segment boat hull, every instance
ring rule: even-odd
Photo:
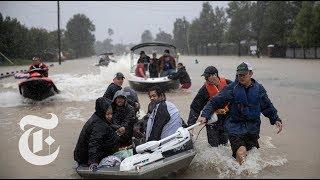
[[[40,101],[56,94],[57,93],[54,88],[54,83],[48,78],[31,78],[24,81],[19,84],[19,91],[20,93],[23,97],[38,101]]]
[[[83,167],[79,166],[76,170],[78,174],[82,177],[87,178],[100,178],[109,179],[107,178],[116,179],[146,179],[157,178],[170,177],[171,175],[178,174],[186,170],[196,154],[196,151],[193,149],[184,151],[153,163],[140,168],[139,170],[126,171],[126,172],[119,171],[119,166],[108,168],[101,168],[95,172],[90,171],[88,167]]]
[[[181,86],[180,85],[179,81],[173,80],[168,79],[167,77],[153,78],[149,78],[146,80],[143,78],[138,77],[130,75],[132,76],[128,79],[130,87],[136,91],[141,92],[147,92],[149,88],[150,88],[153,86],[158,86],[165,91],[167,91],[177,89]]]

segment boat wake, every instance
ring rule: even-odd
[[[262,170],[266,168],[271,167],[281,166],[287,163],[287,159],[279,154],[273,156],[272,151],[276,148],[271,142],[271,137],[261,137],[259,140],[260,146],[259,150],[255,148],[249,151],[246,160],[244,164],[240,166],[236,161],[231,155],[232,153],[231,148],[229,143],[225,146],[212,147],[208,144],[206,140],[202,140],[198,139],[195,144],[195,147],[199,150],[196,155],[191,164],[189,169],[192,171],[203,171],[212,170],[217,173],[219,178],[223,178],[246,177],[256,177]]]
[[[123,72],[125,76],[129,74],[129,64],[130,56],[120,56],[117,63],[110,63],[108,67],[100,66],[98,73],[78,74],[54,74],[50,76],[50,77],[61,92],[61,93],[38,102],[28,99],[24,98],[19,94],[18,87],[19,81],[4,83],[0,84],[5,88],[5,92],[0,92],[0,107],[13,107],[26,105],[31,104],[40,104],[51,102],[53,101],[58,102],[87,101],[95,100],[103,95],[107,87],[112,81],[115,73],[119,72]]]

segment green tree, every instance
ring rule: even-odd
[[[95,30],[95,26],[90,19],[83,14],[75,14],[68,22],[66,28],[65,38],[66,38],[68,46],[69,47],[74,51],[75,55],[76,58],[80,57],[84,57],[92,55],[94,52],[94,46],[95,38],[94,34],[91,33]]]
[[[214,26],[214,14],[213,9],[210,3],[208,2],[204,2],[202,6],[202,10],[200,13],[199,21],[200,25],[202,28],[199,29],[199,42],[202,47],[205,47],[206,51],[207,56],[208,54],[208,44],[213,42],[213,38],[214,34],[213,32]]]
[[[190,26],[190,24],[183,16],[182,20],[181,18],[177,18],[175,22],[174,23],[173,35],[174,43],[179,51],[183,53],[186,52],[189,54],[188,41],[188,30]]]
[[[8,16],[7,17],[3,19],[2,15],[1,15],[0,36],[0,51],[8,57],[11,58],[18,58],[26,56],[30,56],[30,52],[28,48],[29,48],[27,37],[28,29],[18,21],[17,20],[16,18],[12,19]]]
[[[105,40],[101,42],[102,41],[97,41],[94,46],[95,52],[96,54],[100,54],[108,52],[113,52],[114,48],[114,46],[112,44],[112,39],[108,38],[106,39]]]
[[[264,20],[266,12],[268,1],[256,1],[258,2],[254,2],[251,4],[250,13],[251,25],[250,34],[250,38],[251,38],[256,41],[258,51],[260,52],[262,51],[261,40],[262,32],[264,25]]]
[[[250,39],[249,38],[249,33],[250,25],[249,14],[250,2],[246,1],[233,1],[229,3],[228,4],[227,13],[229,18],[231,19],[230,25],[228,31],[228,39],[232,42],[236,43],[238,46],[238,55],[241,56],[241,41]]]
[[[202,28],[200,24],[200,22],[198,18],[197,18],[193,20],[190,26],[189,35],[189,40],[190,48],[194,49],[194,52],[197,56],[198,54],[198,48],[200,44],[199,39],[200,39],[199,34],[201,28]]]
[[[57,50],[58,48],[58,35],[57,30],[56,30],[49,32],[49,49],[53,49]],[[65,30],[63,29],[60,30],[61,46],[61,50],[63,51],[67,51],[68,49],[66,42],[65,34]]]
[[[288,37],[290,36],[291,28],[290,30],[289,11],[289,2],[287,1],[269,1],[266,8],[266,13],[264,19],[264,26],[261,33],[261,37],[263,45],[263,47],[267,47],[268,44],[279,44],[286,45],[288,41]]]
[[[172,35],[165,32],[160,29],[158,30],[161,31],[157,34],[156,35],[155,41],[157,42],[161,42],[171,44],[173,43]]]
[[[224,33],[226,32],[227,24],[227,19],[225,15],[225,12],[223,8],[216,7],[214,13],[215,15],[214,22],[213,37],[213,43],[217,44],[216,45],[217,51],[217,55],[221,54],[220,53],[220,48],[222,41],[223,43],[224,37]]]
[[[49,48],[49,34],[47,30],[42,28],[31,28],[28,32],[28,41],[29,47],[28,49],[32,56],[37,55],[43,55],[43,52],[47,49]]]
[[[313,18],[311,30],[313,36],[312,40],[313,38],[313,45],[318,46],[320,46],[320,35],[319,31],[320,27],[320,5],[319,0],[317,4],[316,2],[313,9]]]
[[[296,17],[295,24],[293,32],[293,35],[295,39],[298,43],[303,49],[304,58],[306,58],[305,53],[305,48],[311,46],[313,42],[313,18],[314,16],[313,3],[309,1],[305,1],[302,3],[302,7],[300,11]]]
[[[141,38],[141,43],[150,42],[154,41],[153,40],[152,34],[150,30],[146,30],[142,33]]]

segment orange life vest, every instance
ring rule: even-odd
[[[220,77],[220,80],[219,89],[214,85],[212,85],[206,82],[205,85],[207,90],[209,94],[209,96],[210,98],[216,95],[217,94],[227,85],[226,80],[224,77]],[[223,108],[225,111],[226,113],[229,109],[228,110],[228,105],[227,105]],[[216,114],[219,114],[221,113],[218,113],[216,110]]]

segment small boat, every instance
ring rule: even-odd
[[[23,97],[38,101],[40,101],[56,94],[60,92],[59,91],[51,79],[47,77],[42,77],[41,74],[37,73],[38,72],[35,72],[31,73],[29,78],[19,83],[19,91],[20,93]]]
[[[87,178],[122,179],[142,179],[163,178],[172,176],[183,173],[186,170],[196,154],[196,150],[188,150],[172,156],[148,165],[142,168],[136,170],[128,171],[120,171],[120,166],[110,167],[109,168],[105,167],[101,168],[97,171],[93,172],[87,167],[83,167],[79,166],[76,170],[78,174],[82,177]]]
[[[163,178],[169,178],[170,176],[174,176],[181,173],[186,170],[195,156],[196,155],[196,151],[193,146],[193,142],[190,135],[189,130],[200,124],[197,123],[187,128],[180,127],[176,133],[158,141],[150,141],[146,143],[140,145],[135,148],[138,154],[133,155],[126,158],[120,163],[122,164],[112,167],[100,167],[97,171],[93,172],[87,167],[79,166],[76,170],[81,177],[88,178],[120,179],[124,178],[128,179]],[[171,153],[173,149],[180,149],[175,153]],[[187,148],[181,148],[182,147],[189,147]]]
[[[168,91],[174,89],[178,89],[180,85],[179,81],[169,79],[168,77],[150,78],[145,79],[141,77],[137,77],[134,73],[130,73],[128,79],[130,87],[136,91],[143,92],[147,92],[150,87],[155,86],[160,86],[164,91]]]
[[[159,86],[165,91],[167,91],[177,89],[180,87],[180,83],[176,80],[172,80],[167,77],[149,78],[145,79],[141,77],[139,77],[135,75],[135,71],[137,60],[138,59],[134,57],[138,55],[135,53],[139,50],[143,50],[147,53],[151,53],[156,51],[161,53],[166,49],[171,49],[172,54],[176,57],[177,57],[176,48],[176,47],[170,44],[164,43],[155,42],[151,42],[149,43],[145,43],[139,44],[131,48],[130,73],[128,79],[129,84],[131,88],[135,90],[135,91],[144,92],[148,91],[149,88],[153,86]],[[178,63],[178,59],[176,58],[176,63]]]

